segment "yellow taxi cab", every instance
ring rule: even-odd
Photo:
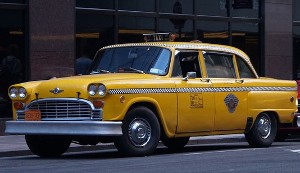
[[[177,150],[183,148],[188,142],[190,137],[196,136],[230,134],[245,134],[245,138],[252,147],[267,147],[271,145],[275,138],[279,126],[283,124],[287,126],[298,120],[297,109],[297,87],[295,81],[279,80],[258,76],[250,61],[249,57],[242,51],[234,47],[196,42],[168,42],[163,39],[172,39],[172,35],[153,34],[144,36],[148,42],[112,45],[100,49],[95,56],[88,75],[84,75],[28,82],[12,85],[9,89],[8,93],[12,101],[14,120],[6,122],[6,134],[25,134],[27,145],[33,153],[41,157],[53,157],[62,155],[69,147],[72,141],[84,145],[95,145],[100,142],[113,142],[118,150],[126,155],[137,156],[149,155],[155,150],[160,140],[168,148]],[[158,42],[149,42],[149,39],[161,40]]]

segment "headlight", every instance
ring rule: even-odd
[[[100,85],[99,85],[98,89],[98,93],[100,96],[104,96],[106,93],[106,87],[102,84]]]
[[[21,87],[22,88],[19,88],[18,94],[20,98],[25,98],[27,93],[25,88]]]
[[[93,84],[88,87],[88,92],[90,96],[94,96],[96,93],[96,85],[93,85]]]
[[[12,98],[16,98],[18,94],[18,92],[17,88],[13,88],[15,87],[11,88],[10,88],[9,92],[9,96]]]

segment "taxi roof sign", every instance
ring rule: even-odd
[[[145,41],[148,42],[152,42],[167,41],[174,41],[175,37],[175,35],[171,33],[154,33],[152,34],[143,34],[144,38]]]

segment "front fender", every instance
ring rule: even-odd
[[[171,93],[166,96],[161,96],[162,94],[153,94],[149,96],[119,95],[112,95],[107,98],[105,102],[105,105],[103,109],[103,120],[110,121],[122,121],[126,115],[128,111],[136,106],[141,105],[151,108],[154,108],[153,112],[156,113],[161,125],[167,136],[172,136],[175,134],[177,125],[177,97],[175,93]],[[170,104],[170,100],[174,102]],[[123,100],[122,104],[121,96]]]

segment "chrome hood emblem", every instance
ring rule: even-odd
[[[60,90],[59,88],[55,88],[52,90],[50,90],[51,93],[56,94],[63,92],[65,90]]]

